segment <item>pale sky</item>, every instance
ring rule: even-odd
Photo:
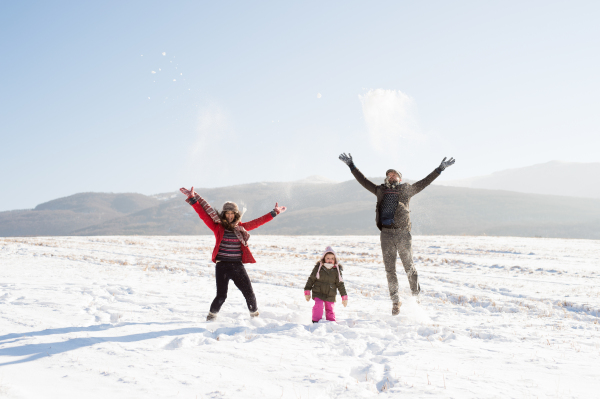
[[[340,182],[352,178],[347,167],[336,158],[342,152],[351,152],[357,165],[367,176],[382,176],[387,168],[399,169],[407,179],[420,179],[436,167],[444,156],[454,156],[458,161],[440,179],[452,180],[550,161],[600,162],[600,1],[420,1],[190,2],[30,2],[2,2],[0,6],[0,149],[1,190],[0,211],[31,208],[39,203],[80,192],[138,192],[146,194],[174,191],[182,186],[215,187],[262,181],[291,181],[317,174]]]

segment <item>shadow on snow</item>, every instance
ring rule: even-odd
[[[40,358],[62,353],[107,342],[134,342],[163,337],[168,336],[175,336],[188,334],[203,333],[207,331],[205,328],[182,328],[170,330],[147,332],[121,336],[103,337],[72,338],[62,342],[54,342],[35,344],[29,344],[13,347],[0,349],[0,356],[29,356],[25,358],[9,362],[0,363],[0,367],[15,364],[28,362],[36,360]],[[50,329],[37,332],[18,334],[10,334],[0,337],[1,340],[14,339],[26,336],[45,335],[74,332],[99,331],[104,331],[116,327],[121,327],[129,325],[152,324],[172,324],[170,323],[126,323],[116,326],[106,325],[106,324],[94,326]]]

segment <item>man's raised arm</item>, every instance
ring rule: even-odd
[[[415,195],[421,191],[426,187],[432,183],[436,178],[440,176],[441,172],[445,170],[449,166],[454,165],[455,161],[453,157],[446,161],[446,156],[442,161],[439,167],[437,168],[425,178],[417,182],[412,185],[412,195]]]
[[[340,160],[346,164],[350,168],[351,172],[357,181],[366,189],[372,193],[376,195],[377,191],[377,185],[376,185],[365,177],[356,167],[353,162],[351,154],[346,155],[344,152],[339,157]]]

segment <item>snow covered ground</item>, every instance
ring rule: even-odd
[[[0,396],[11,398],[136,398],[140,397],[215,398],[360,398],[379,396],[481,398],[599,397],[600,385],[600,241],[522,238],[414,236],[414,254],[423,292],[420,306],[410,298],[405,273],[399,274],[404,299],[400,315],[393,318],[377,236],[320,237],[252,236],[250,243],[258,263],[246,266],[254,285],[261,316],[250,320],[242,294],[232,285],[217,322],[208,323],[204,320],[215,293],[214,266],[209,259],[214,243],[214,237],[90,237],[0,238]],[[303,297],[303,286],[320,252],[327,245],[334,245],[346,267],[344,277],[349,294],[349,307],[336,306],[338,322],[311,323],[311,306]]]

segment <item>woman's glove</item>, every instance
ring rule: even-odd
[[[278,202],[277,204],[276,202],[275,207],[273,210],[276,214],[279,214],[284,212],[288,209],[284,206],[278,206]]]
[[[184,188],[180,188],[180,191],[189,198],[192,198],[196,196],[196,194],[194,190],[194,188],[192,185],[191,190],[188,190]]]

